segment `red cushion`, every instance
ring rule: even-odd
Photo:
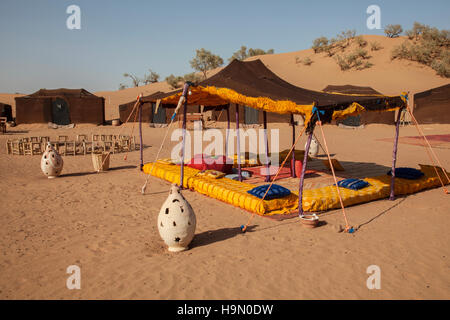
[[[200,154],[196,154],[190,161],[186,166],[200,170],[215,170],[220,171],[226,173],[232,173],[233,161],[229,159],[228,164],[226,156],[219,156],[213,157]]]

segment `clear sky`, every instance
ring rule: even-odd
[[[0,92],[13,92],[30,93],[42,88],[84,88],[90,91],[117,90],[120,83],[131,84],[122,74],[126,72],[142,76],[150,68],[161,75],[162,79],[171,74],[180,75],[192,72],[189,62],[195,54],[195,49],[203,47],[222,57],[226,61],[242,45],[249,47],[267,49],[273,48],[277,53],[301,50],[310,47],[313,39],[322,36],[332,37],[344,30],[355,29],[358,34],[383,34],[383,30],[370,30],[365,26],[368,15],[365,11],[369,5],[376,4],[381,8],[381,25],[401,24],[404,30],[410,29],[415,20],[442,29],[450,29],[450,0],[337,0],[333,1],[317,0],[226,0],[222,1],[210,0],[172,1],[148,0],[69,0],[0,0]],[[66,28],[67,7],[74,4],[81,8],[81,30],[70,30]]]

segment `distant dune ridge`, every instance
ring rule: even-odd
[[[261,59],[267,67],[283,79],[295,85],[314,90],[321,90],[328,85],[346,85],[367,86],[387,95],[397,95],[404,91],[408,91],[413,94],[450,83],[449,79],[440,76],[431,68],[413,61],[401,60],[391,60],[391,53],[393,48],[407,40],[407,37],[390,38],[376,35],[364,35],[363,37],[368,43],[366,49],[370,57],[369,61],[374,65],[367,69],[342,71],[333,57],[328,57],[326,53],[314,53],[313,49],[309,49],[292,52],[266,55],[252,57],[247,60]],[[113,91],[99,91],[93,93],[105,98],[105,118],[108,120],[119,117],[118,106],[134,99],[141,93],[148,95],[158,91],[166,92],[172,89],[167,82],[163,81],[142,86]],[[15,115],[15,103],[14,98],[22,95],[12,94],[0,94],[0,101],[11,105]],[[370,42],[378,42],[382,49],[375,51],[370,51]],[[354,42],[342,53],[348,53],[356,48],[358,44]],[[306,58],[313,60],[309,66],[299,62]],[[217,72],[222,68],[218,68],[209,72],[209,76]]]

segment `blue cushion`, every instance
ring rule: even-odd
[[[366,187],[370,185],[367,181],[362,180],[353,178],[348,178],[350,179],[345,179],[338,182],[338,186],[341,187],[348,188],[346,189],[358,190]]]
[[[228,179],[237,180],[238,182],[239,178],[239,175],[237,174],[229,174],[225,175],[225,178],[230,178]],[[242,176],[242,180],[246,180],[247,178],[247,176],[246,178],[243,174]]]
[[[413,180],[421,178],[424,174],[424,173],[419,170],[412,168],[405,167],[401,167],[399,168],[395,168],[395,177],[400,178],[408,179]],[[391,170],[386,174],[391,175],[392,175]]]
[[[265,198],[263,199],[268,200],[280,198],[287,196],[291,194],[290,190],[286,188],[276,184],[272,184],[272,185]],[[269,186],[269,184],[265,185],[259,186],[247,191],[248,193],[261,199],[263,198]]]

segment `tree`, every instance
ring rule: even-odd
[[[386,25],[386,26],[384,29],[385,34],[390,38],[394,38],[399,36],[403,31],[401,25],[397,24],[398,25],[394,25],[388,24],[390,25]]]
[[[144,76],[143,80],[142,80],[144,84],[155,83],[159,81],[160,75],[155,72],[153,72],[150,68],[149,71],[150,73],[148,75],[144,75]]]
[[[136,76],[132,74],[126,73],[125,73],[122,75],[126,78],[128,77],[132,80],[133,84],[134,87],[138,87],[141,82],[141,79],[140,79]]]
[[[127,88],[127,86],[125,84],[121,83],[119,85],[119,90],[123,90]]]
[[[201,81],[201,76],[194,72],[186,74],[183,77],[184,81],[189,81],[195,83],[197,83]]]
[[[179,76],[175,76],[172,74],[164,79],[173,89],[179,88],[183,85],[179,84],[182,83],[184,79],[183,78]]]
[[[223,64],[223,60],[220,56],[216,55],[215,55],[209,51],[203,48],[199,50],[197,48],[196,53],[196,55],[190,62],[191,67],[195,70],[202,72],[205,80],[207,77],[207,71],[218,67],[222,65]]]
[[[313,42],[313,44],[312,48],[316,54],[320,52],[325,51],[325,50],[329,43],[329,40],[325,37],[321,36],[323,37],[316,38]]]
[[[246,46],[241,46],[241,48],[237,51],[233,53],[233,55],[227,60],[230,62],[236,59],[241,61],[246,59],[249,57],[255,56],[268,54],[272,54],[274,53],[274,49],[270,49],[266,51],[262,49],[257,48],[253,49],[254,48],[249,48],[248,51]]]

